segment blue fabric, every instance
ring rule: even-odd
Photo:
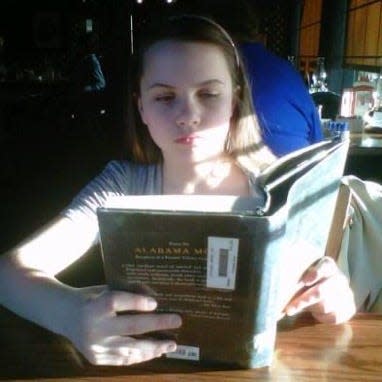
[[[79,90],[87,93],[92,92],[97,92],[102,90],[105,88],[106,84],[105,78],[102,71],[101,65],[96,55],[92,53],[85,56],[79,63],[72,75],[72,80],[74,84]]]
[[[260,43],[243,43],[240,48],[248,73],[254,105],[262,131],[264,141],[268,145],[275,155],[280,156],[319,141],[323,139],[321,128],[320,119],[314,103],[298,71],[294,69],[289,62],[275,55],[269,51]]]
[[[89,74],[89,81],[85,87],[84,86],[84,91],[86,92],[99,91],[105,88],[106,84],[106,83],[101,67],[100,63],[96,55],[95,54],[91,54],[86,57],[86,61],[90,62],[89,63],[88,65],[89,71],[88,76]]]

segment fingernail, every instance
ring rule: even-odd
[[[157,306],[157,302],[152,298],[148,298],[147,301],[147,308],[150,309],[155,309]]]
[[[287,308],[285,312],[287,316],[292,316],[296,314],[297,312],[297,308],[295,307],[290,307],[288,308]]]
[[[173,315],[172,322],[172,326],[176,327],[180,327],[182,324],[182,320],[180,316],[175,315],[174,317]]]
[[[308,272],[308,273],[303,276],[303,280],[302,281],[304,282],[305,286],[309,286],[313,284],[317,281],[317,270],[313,270],[313,269]]]
[[[167,347],[166,351],[169,352],[173,352],[175,351],[177,347],[175,343],[171,343],[173,344],[169,344]]]

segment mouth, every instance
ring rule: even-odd
[[[191,145],[195,144],[197,140],[200,140],[200,137],[195,135],[186,135],[188,136],[183,136],[176,139],[175,140],[174,142],[180,144],[187,145]]]

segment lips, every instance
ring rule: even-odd
[[[195,135],[186,135],[188,136],[183,136],[176,139],[175,142],[176,143],[186,145],[192,145],[196,143],[196,141],[200,139],[200,137]]]

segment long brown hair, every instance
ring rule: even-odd
[[[231,120],[231,125],[226,141],[225,152],[232,157],[247,170],[256,173],[274,160],[274,156],[264,144],[261,137],[258,121],[252,106],[251,96],[243,64],[234,42],[224,28],[211,19],[203,16],[189,15],[181,15],[167,18],[144,29],[133,58],[133,75],[130,79],[129,108],[127,119],[127,142],[130,159],[136,162],[149,164],[162,162],[162,153],[151,137],[147,127],[142,123],[137,107],[137,99],[139,95],[140,81],[143,73],[144,55],[148,48],[157,42],[165,40],[208,43],[217,46],[222,52],[227,62],[232,79],[235,101],[235,106]]]

